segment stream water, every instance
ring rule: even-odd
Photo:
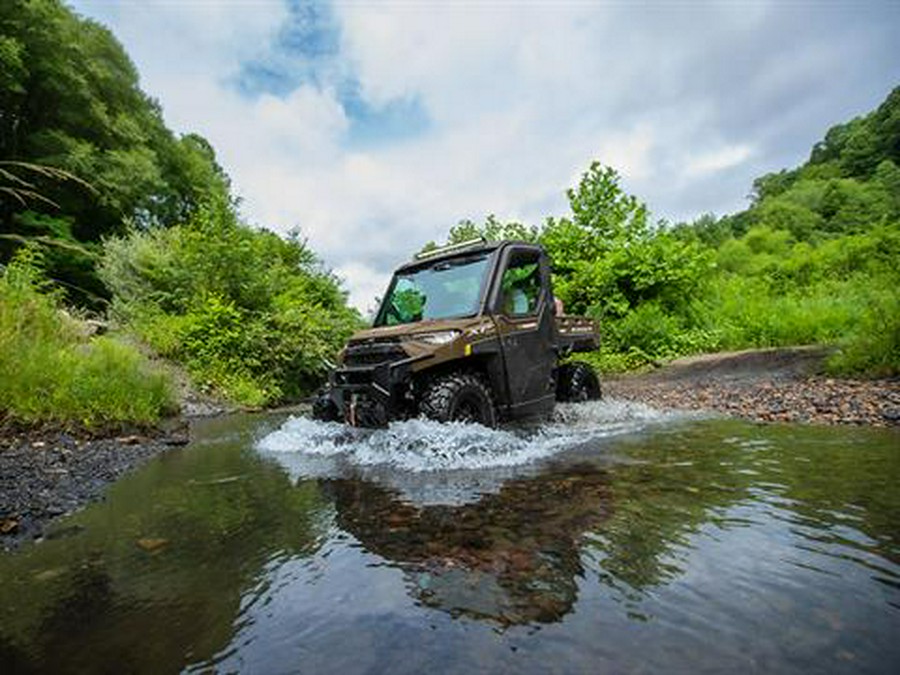
[[[564,407],[550,425],[502,430],[411,421],[378,431],[363,431],[282,416],[237,416],[198,423],[192,445],[169,452],[111,487],[106,499],[56,524],[43,542],[0,556],[0,673],[129,673],[216,672],[274,673],[692,673],[715,672],[802,673],[900,673],[900,432],[887,430],[756,424],[664,414],[640,406],[605,402]]]

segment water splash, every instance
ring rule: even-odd
[[[385,429],[357,429],[342,424],[320,422],[304,417],[292,417],[279,429],[261,439],[256,445],[259,450],[273,454],[296,453],[313,458],[339,458],[359,466],[386,465],[413,472],[493,468],[527,464],[590,440],[636,431],[650,424],[673,418],[674,414],[661,412],[641,404],[613,400],[598,402],[559,405],[550,423],[535,427],[491,429],[475,424],[457,422],[443,423],[422,419],[395,422]]]
[[[497,489],[509,478],[533,471],[544,461],[565,452],[594,447],[599,439],[639,431],[651,425],[676,418],[676,414],[662,412],[641,404],[612,400],[559,405],[551,421],[540,426],[491,429],[476,424],[444,423],[421,419],[396,422],[384,429],[359,429],[336,423],[317,422],[306,417],[292,417],[277,430],[259,440],[256,445],[259,451],[276,459],[294,478],[359,476],[386,484],[418,503],[461,503]]]

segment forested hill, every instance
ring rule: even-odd
[[[121,46],[107,28],[78,16],[58,0],[1,0],[0,5],[0,423],[60,422],[91,426],[153,420],[173,408],[169,379],[132,345],[136,341],[186,368],[199,389],[215,392],[235,402],[253,406],[301,398],[322,380],[327,364],[360,321],[340,285],[298,235],[283,237],[242,223],[226,176],[208,142],[194,133],[178,137],[165,126],[159,105],[140,89],[138,73]],[[76,318],[85,310],[98,314],[111,329],[111,334],[92,339],[87,324]]]
[[[466,219],[450,230],[448,241],[455,242],[478,236],[535,240],[546,246],[554,261],[556,291],[571,311],[588,313],[600,320],[604,339],[602,350],[590,358],[602,369],[618,370],[696,352],[803,344],[828,344],[837,348],[828,365],[835,373],[897,374],[900,370],[900,117],[900,91],[897,87],[874,112],[830,129],[802,166],[762,176],[753,183],[750,207],[740,213],[718,217],[709,214],[689,223],[652,222],[646,204],[622,190],[617,171],[596,161],[568,193],[570,214],[548,217],[539,227],[489,217],[481,224]]]
[[[94,273],[93,245],[106,235],[124,233],[128,224],[168,226],[191,217],[202,203],[214,196],[227,197],[229,180],[217,164],[212,147],[199,135],[176,136],[165,126],[159,105],[139,88],[138,73],[122,47],[108,29],[91,20],[80,18],[57,0],[4,0],[0,5],[0,188],[0,234],[9,235],[0,241],[0,263],[7,259],[23,238],[44,241],[49,275],[65,283],[70,299],[88,303],[109,295]],[[65,244],[81,244],[81,250]]]
[[[869,114],[832,127],[821,141],[814,145],[809,160],[801,166],[764,175],[753,182],[751,207],[740,213],[717,220],[709,216],[688,226],[709,243],[720,244],[727,236],[742,236],[755,226],[763,225],[788,232],[797,239],[806,241],[824,237],[863,232],[877,225],[900,220],[900,87],[896,87],[878,108]]]

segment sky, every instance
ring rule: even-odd
[[[613,2],[462,0],[337,2],[297,0],[73,0],[75,11],[109,26],[137,65],[143,90],[161,103],[167,125],[178,133],[198,132],[211,142],[240,199],[246,221],[282,233],[298,229],[321,258],[343,279],[352,304],[366,312],[386,286],[391,270],[430,240],[443,241],[449,228],[464,218],[481,221],[489,214],[534,225],[569,212],[565,195],[595,159],[619,171],[624,189],[646,202],[655,218],[677,223],[709,212],[719,215],[743,209],[755,177],[802,163],[830,126],[874,109],[900,81],[900,2],[851,1]]]

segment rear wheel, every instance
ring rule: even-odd
[[[563,364],[558,370],[557,379],[557,400],[567,402],[580,402],[601,399],[600,383],[594,370],[588,364],[577,362]]]
[[[480,376],[472,373],[455,373],[437,377],[431,381],[421,397],[419,404],[420,413],[427,417],[441,422],[454,421],[477,423],[490,427],[496,426],[496,413],[489,388]]]

